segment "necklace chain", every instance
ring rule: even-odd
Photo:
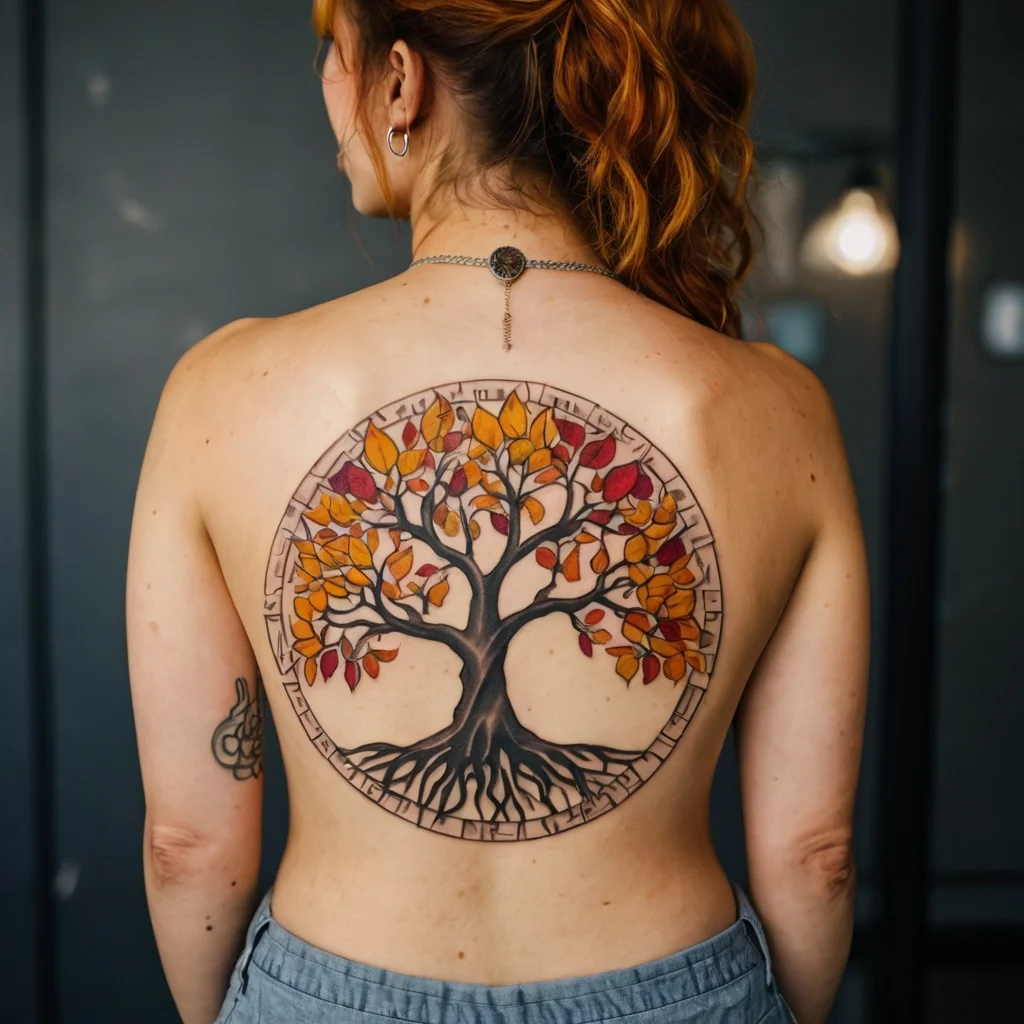
[[[408,269],[424,263],[431,263],[486,267],[490,268],[494,274],[504,285],[503,347],[506,352],[511,349],[511,326],[510,293],[512,284],[526,268],[591,272],[617,280],[621,280],[619,276],[609,269],[576,261],[561,261],[542,259],[526,259],[519,249],[509,246],[501,246],[488,257],[477,257],[461,255],[443,254],[421,257],[411,262]]]

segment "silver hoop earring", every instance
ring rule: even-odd
[[[403,141],[403,147],[399,152],[394,148],[393,141],[397,131],[395,127],[390,126],[387,135],[387,144],[390,151],[397,157],[403,157],[408,153],[410,136],[408,131],[402,131]]]

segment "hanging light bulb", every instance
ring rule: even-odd
[[[845,273],[854,276],[864,276],[889,272],[897,265],[899,253],[899,239],[895,220],[873,173],[862,169],[855,176],[846,192],[810,226],[801,245],[801,261],[811,269]]]

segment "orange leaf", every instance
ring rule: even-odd
[[[600,608],[589,611],[584,618],[584,622],[588,625],[594,625],[601,621],[605,614],[605,610]]]
[[[535,479],[538,484],[545,484],[554,482],[560,477],[561,472],[557,466],[553,465],[545,469],[537,475]]]
[[[369,529],[366,534],[366,543],[372,555],[377,549],[379,541],[379,534],[377,529]]]
[[[312,627],[309,621],[300,619],[291,624],[291,630],[294,636],[298,639],[308,639],[315,635]]]
[[[294,598],[294,607],[296,615],[302,620],[311,621],[316,618],[318,614],[308,599],[301,597]]]
[[[537,562],[544,568],[549,570],[554,568],[558,561],[556,552],[550,548],[542,546],[536,549],[535,556]]]
[[[328,597],[326,591],[322,589],[318,589],[310,592],[309,603],[316,612],[322,612],[326,609],[328,602]]]
[[[429,603],[437,607],[441,606],[449,591],[449,585],[446,579],[441,581],[427,590],[427,596]]]
[[[506,436],[510,438],[519,438],[525,436],[527,424],[527,410],[514,390],[507,397],[499,413],[498,420]]]
[[[591,480],[590,489],[593,492],[599,492],[603,485],[603,479],[600,474],[595,472],[595,473]]]
[[[544,507],[539,500],[531,496],[527,496],[522,503],[522,508],[528,513],[533,524],[537,524],[544,518],[545,512]]]
[[[304,664],[304,675],[308,685],[312,685],[316,678],[318,669],[317,668],[317,664],[314,658],[307,658]]]
[[[497,450],[501,445],[504,439],[504,435],[498,419],[488,411],[478,406],[474,412],[472,419],[473,436],[482,444],[493,450]]]
[[[478,495],[471,500],[471,505],[477,508],[486,509],[492,508],[501,504],[500,499],[492,495]]]
[[[648,553],[647,542],[642,534],[633,534],[626,543],[624,549],[624,556],[628,562],[637,563],[646,558]]]
[[[322,650],[322,644],[318,638],[314,637],[308,639],[302,640],[294,644],[294,649],[300,654],[305,657],[313,657]]]
[[[629,567],[628,574],[633,583],[642,584],[652,576],[654,570],[651,566],[644,564],[634,564]]]
[[[552,453],[550,449],[546,448],[541,448],[534,452],[529,458],[527,465],[527,472],[532,473],[550,466],[552,459]]]
[[[341,648],[342,654],[345,659],[350,659],[354,651],[352,644],[347,637],[342,637]]]
[[[362,568],[370,568],[373,564],[373,560],[371,552],[365,542],[360,538],[352,537],[350,542],[349,553],[354,564]]]
[[[332,596],[339,597],[344,597],[348,595],[348,591],[340,577],[324,578],[323,584],[324,590]]]
[[[398,447],[389,436],[378,428],[371,419],[364,442],[364,456],[369,465],[380,472],[387,473],[394,467],[398,458]]]
[[[574,539],[577,543],[583,544],[597,542],[597,538],[588,532],[586,531],[582,531],[576,535]]]
[[[607,654],[615,656],[620,656],[630,654],[634,654],[634,648],[631,646],[619,645],[611,647],[605,649]]]
[[[591,569],[597,574],[601,574],[609,567],[610,561],[610,557],[608,552],[603,543],[591,559],[590,562]]]
[[[682,678],[686,670],[686,662],[684,656],[680,654],[675,654],[665,660],[663,664],[663,672],[665,676],[671,680],[676,681]]]
[[[383,580],[381,583],[381,591],[384,596],[392,600],[398,600],[401,595],[401,590],[397,585],[387,580]]]
[[[385,562],[396,580],[400,580],[409,573],[412,567],[414,557],[412,547],[406,547],[388,556]]]
[[[636,674],[639,668],[640,663],[637,657],[632,654],[624,654],[618,657],[616,665],[616,672],[628,683]]]
[[[686,661],[695,669],[700,672],[706,672],[706,659],[703,653],[695,651],[686,651],[683,655]]]
[[[462,467],[466,476],[467,488],[470,488],[480,483],[482,475],[481,467],[473,460],[468,460]]]
[[[611,639],[612,635],[607,629],[598,629],[590,633],[591,639],[596,643],[601,644],[605,644]]]
[[[574,545],[571,552],[564,562],[562,568],[566,581],[575,582],[579,581],[581,577],[580,566],[579,545]]]
[[[302,514],[307,518],[318,525],[327,526],[331,519],[329,510],[325,502],[312,510],[306,511]]]
[[[420,493],[429,490],[430,484],[428,481],[422,478],[412,478],[407,483],[408,487],[415,492]]]
[[[362,660],[362,665],[365,671],[373,678],[377,678],[380,670],[378,660],[373,653],[367,653]]]
[[[346,571],[345,576],[349,582],[356,586],[368,586],[372,582],[370,578],[358,568],[352,567]]]
[[[399,649],[375,649],[373,652],[377,659],[382,662],[389,662],[394,660],[397,656],[399,652]]]

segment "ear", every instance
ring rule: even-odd
[[[399,131],[408,131],[423,111],[426,88],[426,67],[422,56],[403,40],[395,40],[389,54],[390,69],[386,79],[386,105],[391,124]]]

